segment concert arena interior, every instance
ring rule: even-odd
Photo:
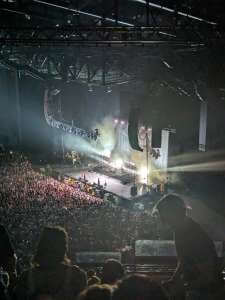
[[[94,300],[214,300],[225,299],[225,63],[225,4],[222,0],[34,0],[0,0],[0,299],[27,300],[89,299]]]

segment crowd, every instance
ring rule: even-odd
[[[10,153],[1,157],[0,176],[0,195],[1,223],[5,225],[9,232],[15,245],[18,259],[18,264],[22,270],[27,266],[32,255],[42,228],[46,225],[60,225],[67,229],[70,241],[68,252],[72,260],[75,261],[75,253],[78,251],[119,251],[127,246],[132,246],[135,239],[157,238],[157,225],[154,219],[149,217],[150,213],[146,211],[133,211],[113,205],[109,202],[85,192],[81,190],[81,186],[78,184],[72,186],[39,173],[33,169],[31,163],[19,153]]]
[[[136,239],[157,239],[159,232],[158,224],[147,210],[140,211],[130,210],[114,205],[110,202],[83,190],[83,184],[67,184],[40,173],[34,170],[31,163],[21,154],[13,152],[0,154],[0,208],[1,212],[0,229],[0,299],[24,300],[90,300],[165,300],[171,297],[177,300],[221,300],[225,298],[225,293],[222,275],[222,265],[217,256],[214,243],[199,225],[186,215],[186,205],[178,195],[172,194],[164,195],[156,205],[156,209],[163,223],[167,224],[173,232],[177,255],[177,268],[170,280],[163,283],[156,283],[148,275],[126,275],[120,262],[111,259],[105,262],[100,276],[93,270],[87,273],[77,266],[75,253],[79,251],[120,251],[131,247]]]
[[[106,260],[99,278],[93,269],[86,273],[76,265],[72,264],[67,255],[68,245],[69,240],[68,235],[64,228],[57,226],[52,227],[48,226],[43,229],[32,260],[32,266],[26,270],[19,276],[13,276],[13,270],[11,260],[14,256],[13,252],[13,248],[6,230],[4,226],[0,225],[0,241],[7,240],[7,244],[1,244],[1,251],[0,263],[7,272],[4,272],[5,278],[3,278],[3,272],[0,272],[0,299],[3,300],[26,300],[87,300],[136,300],[140,299],[145,300],[149,299],[160,300],[167,300],[166,294],[161,285],[153,281],[147,276],[136,275],[126,276],[123,266],[119,261],[112,259]],[[17,264],[13,264],[15,271]]]

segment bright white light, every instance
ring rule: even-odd
[[[139,173],[140,176],[147,177],[147,173],[148,173],[147,167],[141,167],[138,173]]]
[[[93,86],[90,84],[88,84],[88,92],[93,92]]]
[[[139,179],[141,183],[147,183],[147,178],[148,172],[147,167],[141,167],[138,172],[139,175]]]
[[[111,154],[111,151],[107,149],[105,149],[102,153],[102,155],[108,157],[109,158]]]
[[[119,122],[118,119],[115,119],[114,122],[115,123],[117,124]]]
[[[135,166],[135,163],[134,163],[130,161],[125,161],[126,164],[130,165]]]
[[[116,160],[112,162],[112,166],[117,169],[121,169],[123,167],[123,163],[122,159],[116,159]]]
[[[125,123],[126,122],[122,120],[120,123],[122,124],[120,125],[124,125]]]

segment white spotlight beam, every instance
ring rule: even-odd
[[[132,1],[141,3],[146,5],[148,3],[149,6],[155,8],[159,9],[172,13],[195,20],[201,22],[206,23],[212,25],[217,25],[217,23],[215,22],[209,21],[199,17],[191,15],[191,14],[186,13],[179,11],[175,11],[175,10],[152,2],[148,2],[144,0],[132,0]]]

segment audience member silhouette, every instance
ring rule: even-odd
[[[95,270],[91,269],[87,271],[88,282],[88,286],[96,284],[101,284],[101,280],[97,275]]]
[[[21,276],[15,290],[15,299],[21,300],[22,299],[44,299],[48,297],[51,299],[51,296],[54,300],[61,299],[74,299],[87,285],[86,273],[76,266],[71,265],[69,260],[67,257],[68,237],[66,231],[60,227],[45,227],[42,233],[33,262],[34,267],[29,270],[24,272]]]
[[[104,285],[93,285],[87,288],[79,295],[78,300],[111,300],[112,292],[112,287],[108,286],[110,285],[102,284]]]
[[[167,298],[164,293],[161,286],[157,283],[151,280],[149,276],[143,275],[133,274],[135,275],[130,275],[118,282],[118,286],[115,291],[113,295],[113,300],[166,300]]]
[[[121,279],[124,275],[124,270],[122,264],[118,261],[114,259],[107,259],[103,267],[102,274],[102,283],[105,284],[112,284],[110,285],[116,284],[117,280]]]
[[[164,283],[170,294],[184,294],[184,286],[186,289],[186,294],[191,295],[195,295],[199,299],[224,299],[224,288],[221,271],[218,264],[218,259],[214,243],[200,226],[196,222],[186,215],[186,207],[184,202],[177,194],[167,194],[156,205],[156,209],[158,210],[161,220],[165,223],[169,225],[174,232],[175,245],[176,247],[178,261],[177,268],[171,279],[167,282]]]

